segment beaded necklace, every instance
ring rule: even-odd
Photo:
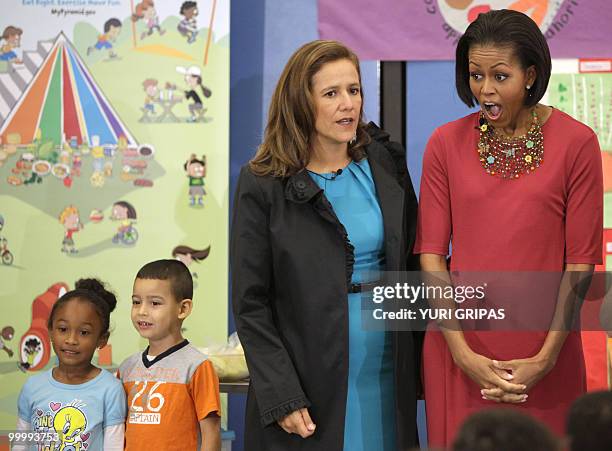
[[[533,120],[530,128],[526,134],[519,137],[511,138],[500,136],[496,133],[493,127],[488,124],[483,112],[480,113],[478,130],[480,134],[477,150],[481,164],[488,174],[506,179],[518,179],[521,175],[533,172],[543,163],[544,141],[540,122],[534,108],[532,114]]]

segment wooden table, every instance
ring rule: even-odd
[[[220,381],[220,393],[242,394],[246,394],[248,392],[249,382],[247,379],[247,381],[227,382]]]

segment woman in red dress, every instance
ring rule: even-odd
[[[589,273],[601,259],[603,194],[600,150],[596,136],[590,128],[560,111],[538,103],[546,91],[551,71],[550,53],[545,39],[536,24],[526,15],[509,9],[481,14],[468,28],[458,43],[456,54],[456,84],[459,97],[469,106],[480,105],[480,111],[438,128],[429,140],[423,161],[416,251],[420,256],[423,270],[448,275],[446,257],[452,244],[451,273],[477,271],[523,274],[529,271],[558,273],[558,284],[533,302],[516,295],[502,306],[523,318],[543,311],[549,314],[545,328],[490,331],[431,327],[426,336],[424,351],[424,382],[430,446],[446,446],[451,443],[462,421],[470,414],[483,408],[500,405],[516,408],[543,421],[557,433],[562,434],[567,411],[572,401],[585,391],[585,373],[580,334],[549,325],[570,278],[577,271]]]

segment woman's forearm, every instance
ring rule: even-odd
[[[422,254],[420,257],[420,262],[423,273],[423,277],[427,285],[442,285],[447,286],[452,284],[447,267],[446,259],[443,255],[429,254]],[[471,351],[471,350],[465,339],[460,323],[457,319],[449,319],[438,323],[455,362],[461,359]],[[430,308],[435,309],[456,309],[455,301],[451,299],[436,299],[429,299]],[[451,318],[455,318],[454,314]]]
[[[559,290],[555,311],[551,325],[543,345],[537,356],[549,361],[553,366],[556,361],[570,330],[576,325],[574,324],[590,285],[589,279],[594,269],[594,265],[584,264],[568,264],[562,277]]]

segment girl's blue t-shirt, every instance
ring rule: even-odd
[[[18,404],[18,414],[21,419],[31,424],[33,433],[58,433],[59,441],[52,443],[47,442],[40,445],[70,451],[103,450],[104,428],[126,422],[126,396],[121,382],[105,369],[93,379],[83,384],[74,385],[61,383],[54,379],[51,370],[30,377],[25,383],[20,394]],[[40,449],[36,446],[31,449]]]

